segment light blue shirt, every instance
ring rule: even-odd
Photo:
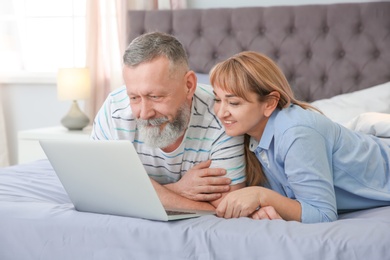
[[[250,149],[254,152],[261,163],[268,182],[269,188],[283,195],[300,202],[302,209],[301,221],[305,223],[324,222],[336,220],[340,211],[348,211],[390,205],[390,147],[379,139],[373,136],[351,131],[316,112],[303,109],[295,104],[281,110],[275,110],[269,119],[259,144],[251,138]]]

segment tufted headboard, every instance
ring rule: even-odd
[[[144,11],[128,11],[128,42],[137,36],[148,31],[161,31],[175,35],[184,45],[189,57],[191,69],[199,73],[208,73],[214,64],[244,50],[252,50],[262,52],[276,61],[284,72],[298,98],[309,102],[370,87],[390,80],[390,2],[369,2],[365,3],[355,3],[319,5],[235,8]]]

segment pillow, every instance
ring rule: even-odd
[[[386,82],[386,83],[350,93],[340,95],[327,99],[318,100],[311,103],[314,106],[323,112],[328,117],[332,120],[345,126],[349,121],[363,113],[369,112],[390,113],[390,82]]]
[[[378,137],[390,138],[390,114],[371,112],[367,112],[369,113],[364,113],[356,117],[347,123],[346,127],[350,129],[368,134],[374,135]]]

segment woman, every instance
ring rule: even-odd
[[[247,216],[257,219],[281,219],[300,221],[306,223],[336,221],[339,212],[343,212],[369,208],[390,205],[390,148],[378,138],[349,130],[327,118],[309,104],[296,100],[286,78],[276,64],[270,59],[256,52],[242,52],[216,65],[210,73],[210,79],[216,96],[214,110],[224,126],[228,135],[233,136],[245,134],[248,187],[230,193],[222,200],[217,209],[218,216],[229,218]]]

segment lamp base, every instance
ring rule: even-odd
[[[66,116],[63,117],[61,121],[62,125],[70,130],[81,130],[89,124],[89,119],[80,109],[76,100],[73,100],[71,108]]]

